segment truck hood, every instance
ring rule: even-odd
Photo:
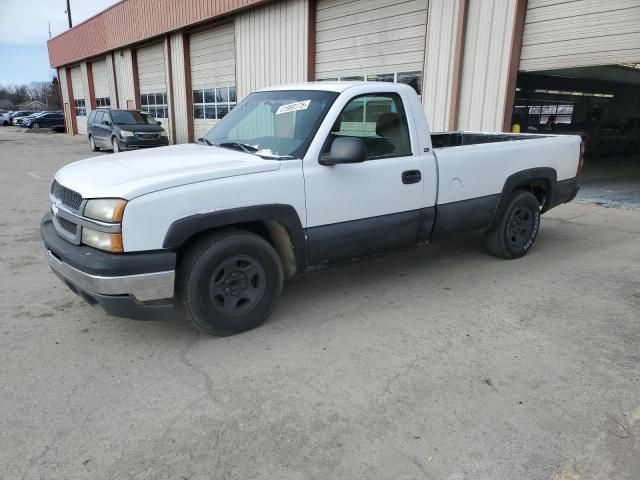
[[[138,196],[164,189],[192,183],[234,176],[273,171],[280,169],[280,161],[263,159],[252,154],[211,146],[192,144],[183,144],[172,146],[146,149],[96,157],[76,162],[65,166],[56,173],[55,178],[60,184],[79,193],[85,198],[117,197],[129,200]]]

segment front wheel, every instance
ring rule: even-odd
[[[113,153],[119,153],[121,150],[118,140],[114,137],[112,140],[112,147]]]
[[[215,233],[200,240],[189,250],[181,263],[179,271],[178,292],[183,307],[188,318],[199,328],[210,334],[218,336],[228,336],[255,328],[261,324],[268,318],[282,291],[283,279],[283,270],[279,256],[271,244],[261,237],[249,232],[238,230],[227,230]]]
[[[33,123],[31,128],[38,130],[40,127],[39,123],[35,122],[36,123]]]
[[[536,240],[540,224],[540,209],[537,198],[530,192],[518,190],[512,194],[504,211],[496,226],[486,233],[486,246],[489,252],[498,257],[508,259],[513,259],[521,257],[530,249]]]

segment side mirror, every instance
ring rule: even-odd
[[[157,121],[157,125],[160,126],[162,123],[163,122]]]
[[[319,160],[319,163],[326,166],[341,164],[360,163],[365,161],[367,157],[366,147],[364,143],[360,138],[354,137],[339,137],[334,139],[329,152],[322,155]]]
[[[107,126],[111,126],[111,122],[107,120],[105,120],[101,123],[103,123],[103,125]]]

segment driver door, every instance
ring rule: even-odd
[[[325,166],[318,163],[318,158],[306,158],[304,167],[307,213],[309,264],[314,266],[357,258],[414,245],[419,243],[422,214],[423,187],[421,157],[413,151],[410,124],[401,96],[396,93],[370,93],[352,98],[343,108],[325,141],[321,154],[328,152],[334,139],[345,136],[361,138],[367,149],[366,162]]]

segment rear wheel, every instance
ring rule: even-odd
[[[90,148],[92,152],[96,152],[100,149],[96,146],[95,141],[93,136],[90,136],[89,138]]]
[[[197,242],[188,252],[180,265],[178,286],[181,302],[187,316],[197,327],[208,333],[219,336],[227,336],[255,328],[267,319],[281,294],[283,282],[283,272],[280,258],[272,246],[263,238],[252,233],[239,230],[227,230],[210,235]]]
[[[513,193],[503,213],[496,226],[486,233],[486,246],[490,253],[501,258],[512,259],[521,257],[531,248],[537,237],[540,224],[540,209],[537,198],[531,192],[519,190]]]

